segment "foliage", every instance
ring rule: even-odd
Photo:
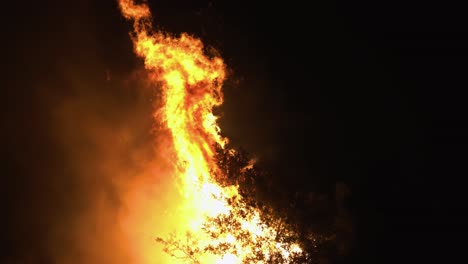
[[[271,233],[274,237],[273,241],[282,245],[298,244],[303,251],[288,250],[290,255],[286,257],[280,250],[261,250],[267,247],[274,247],[271,237],[262,237],[253,240],[251,234],[240,227],[241,223],[239,219],[222,214],[216,217],[207,219],[202,228],[204,235],[208,236],[212,242],[206,245],[200,245],[196,236],[189,232],[182,237],[174,233],[166,238],[157,237],[156,241],[162,244],[165,252],[184,263],[198,264],[202,255],[210,254],[221,256],[229,253],[235,255],[241,254],[236,246],[219,237],[228,232],[233,235],[237,244],[247,244],[256,249],[245,256],[244,263],[321,263],[321,259],[330,254],[334,247],[335,237],[331,231],[319,233],[309,228],[296,213],[297,205],[302,201],[294,200],[285,200],[289,203],[285,207],[285,201],[278,193],[269,179],[270,175],[256,166],[249,155],[242,149],[235,150],[218,148],[215,158],[220,171],[214,173],[219,183],[224,186],[238,186],[240,197],[229,198],[228,202],[234,210],[233,215],[238,215],[243,219],[251,219],[255,217],[255,211],[266,226],[273,227]]]

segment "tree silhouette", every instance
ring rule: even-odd
[[[181,237],[174,233],[166,238],[157,237],[156,241],[162,244],[165,252],[184,263],[199,264],[202,256],[208,254],[220,256],[228,254],[238,255],[242,253],[236,245],[247,245],[254,250],[244,254],[243,263],[328,263],[337,250],[335,222],[342,226],[346,221],[341,212],[339,221],[330,221],[330,227],[319,229],[315,228],[308,218],[303,216],[312,213],[314,209],[308,208],[308,203],[320,204],[313,199],[320,200],[312,194],[295,193],[292,197],[289,197],[272,183],[270,174],[256,165],[246,151],[241,148],[217,148],[215,159],[220,171],[212,172],[220,186],[238,186],[239,196],[229,198],[227,202],[233,210],[232,215],[242,216],[237,218],[222,214],[215,217],[207,218],[202,227],[203,235],[209,238],[211,242],[205,245],[201,245],[197,242],[199,238],[195,234],[188,232]],[[257,216],[269,229],[270,235],[265,237],[254,237],[251,232],[241,227],[243,219],[254,219]],[[227,242],[222,236],[228,233],[233,236],[234,243]],[[327,218],[333,219],[334,210],[326,210]],[[302,250],[295,250],[287,245],[298,245]],[[281,250],[277,245],[284,245]],[[327,208],[333,208],[329,204]]]

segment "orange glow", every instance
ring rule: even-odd
[[[213,175],[221,173],[214,158],[216,145],[225,148],[228,140],[220,135],[220,128],[216,122],[217,118],[212,112],[213,108],[223,103],[222,86],[226,76],[224,63],[222,58],[205,56],[203,42],[185,33],[177,38],[165,33],[152,31],[150,22],[151,14],[147,5],[135,5],[132,0],[120,0],[119,4],[124,17],[133,20],[134,24],[133,40],[135,53],[143,59],[147,70],[162,90],[162,105],[154,114],[157,123],[162,124],[169,130],[167,156],[171,157],[172,170],[154,172],[159,174],[167,174],[164,194],[159,194],[153,199],[142,190],[131,195],[132,204],[137,204],[130,213],[141,210],[139,219],[127,222],[127,232],[132,233],[141,232],[146,235],[134,235],[130,240],[134,242],[135,252],[139,263],[187,263],[179,259],[167,257],[153,240],[147,238],[175,230],[179,236],[189,230],[195,240],[195,246],[202,248],[209,245],[218,245],[224,242],[231,250],[218,254],[202,254],[198,262],[216,264],[240,263],[260,250],[267,256],[278,252],[287,260],[290,254],[302,250],[295,244],[278,243],[274,240],[278,231],[261,221],[260,212],[247,206],[238,192],[238,186],[221,187]],[[234,229],[221,230],[209,220],[221,216],[240,224]],[[248,243],[240,243],[237,236],[241,232],[247,236]],[[217,234],[215,238],[209,236],[203,228]],[[150,198],[151,202],[141,202]],[[257,241],[262,241],[260,248]],[[136,241],[141,239],[147,242]]]

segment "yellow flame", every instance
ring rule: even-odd
[[[190,231],[196,236],[198,245],[226,243],[233,246],[236,253],[227,252],[218,256],[205,256],[201,263],[240,263],[248,256],[261,249],[266,255],[279,251],[286,259],[293,252],[300,252],[298,245],[290,245],[274,242],[276,230],[262,222],[258,211],[252,209],[244,215],[235,215],[234,210],[228,202],[230,198],[241,199],[236,186],[221,187],[212,175],[220,172],[214,159],[215,144],[224,148],[228,140],[220,135],[220,129],[216,122],[217,117],[212,113],[213,108],[223,103],[222,85],[226,76],[224,61],[218,57],[205,56],[203,42],[185,33],[176,38],[162,32],[152,32],[150,19],[152,14],[146,4],[137,5],[131,0],[120,0],[119,5],[124,17],[134,21],[134,31],[133,38],[135,53],[144,59],[145,67],[155,77],[155,81],[161,85],[163,94],[163,105],[155,114],[157,121],[162,122],[171,132],[171,140],[176,156],[174,161],[177,168],[177,175],[180,182],[180,191],[183,196],[183,201],[178,201],[177,220],[176,228],[180,231]],[[239,228],[249,234],[254,242],[259,238],[269,242],[258,248],[253,244],[247,244],[236,241],[236,236],[228,230],[222,231],[206,222],[209,217],[215,217],[224,215],[241,223]],[[206,236],[201,230],[203,224],[215,232],[219,232],[219,237],[215,239]],[[173,263],[180,263],[175,258]]]

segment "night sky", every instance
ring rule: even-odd
[[[231,141],[258,157],[275,176],[275,183],[289,190],[320,193],[333,198],[336,182],[343,182],[352,190],[347,206],[355,225],[356,239],[345,263],[420,263],[424,260],[449,262],[462,254],[467,221],[464,178],[467,174],[467,106],[466,101],[468,40],[464,8],[448,1],[433,3],[418,1],[283,1],[271,2],[150,0],[156,28],[175,33],[190,32],[217,49],[225,60],[231,75],[225,86],[225,104],[220,110],[222,131]],[[151,112],[151,91],[142,87],[142,62],[134,56],[128,33],[132,26],[120,16],[116,1],[110,0],[48,1],[22,1],[3,8],[2,23],[2,120],[1,124],[2,156],[0,263],[53,263],[54,255],[70,254],[80,263],[101,262],[86,257],[72,232],[78,218],[90,220],[95,209],[89,209],[97,197],[105,196],[110,202],[108,208],[119,208],[118,195],[113,172],[101,168],[110,159],[118,169],[134,166],[125,155],[128,149],[146,150],[151,124],[146,115]],[[94,247],[102,246],[112,251],[112,239],[97,231]],[[115,143],[129,137],[129,144],[121,146]]]

